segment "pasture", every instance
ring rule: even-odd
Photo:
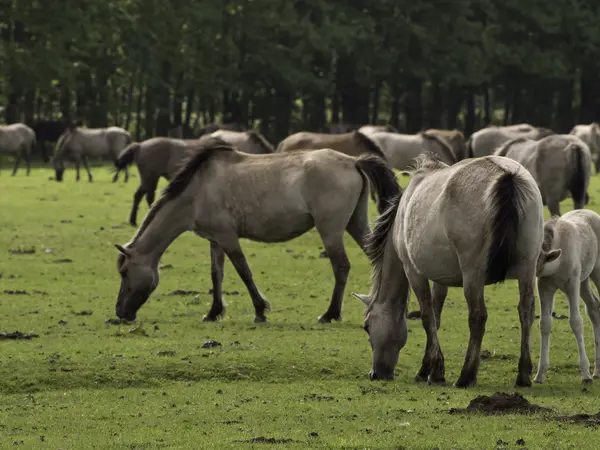
[[[29,178],[22,172],[12,179],[6,165],[0,176],[0,240],[0,331],[38,334],[30,340],[0,340],[0,447],[145,449],[164,448],[528,448],[596,448],[598,429],[555,421],[554,416],[599,412],[600,380],[583,390],[580,384],[576,343],[567,320],[554,319],[551,341],[551,366],[545,384],[517,390],[530,401],[553,411],[529,415],[497,416],[450,414],[450,408],[464,408],[475,396],[514,391],[520,336],[517,308],[518,294],[515,280],[485,288],[489,318],[483,343],[486,357],[481,364],[478,387],[466,390],[414,383],[426,340],[420,320],[409,320],[409,337],[392,382],[369,382],[371,351],[362,327],[364,306],[349,293],[369,291],[370,266],[366,257],[347,234],[345,243],[352,266],[344,299],[342,323],[322,324],[315,321],[328,305],[334,279],[328,258],[321,257],[322,244],[315,230],[284,245],[243,242],[243,247],[258,286],[272,305],[267,324],[253,324],[254,308],[243,284],[227,260],[223,288],[228,310],[224,322],[202,323],[212,298],[208,242],[189,233],[179,237],[162,258],[159,288],[138,313],[138,325],[112,325],[119,282],[116,266],[117,251],[112,244],[129,242],[135,230],[126,223],[132,198],[139,179],[135,169],[129,183],[112,183],[108,168],[94,168],[94,183],[75,182],[74,170],[68,166],[63,184],[50,180],[53,170],[34,168]],[[446,376],[449,382],[457,380],[468,340],[466,304],[461,289],[451,288],[445,305],[439,337],[446,361]],[[588,208],[600,211],[600,178],[592,175]],[[584,315],[587,355],[593,360],[593,341],[589,319]],[[539,356],[539,322],[533,328],[532,355],[535,365]],[[568,316],[564,294],[557,293],[555,313]],[[571,198],[561,203],[562,213],[572,209]],[[419,309],[413,294],[409,310]],[[398,177],[404,187],[409,178]]]

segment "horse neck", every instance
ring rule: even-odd
[[[163,204],[155,213],[151,220],[141,233],[135,237],[133,245],[139,255],[149,258],[153,265],[157,265],[162,255],[175,239],[185,232],[193,229],[194,220],[193,213],[193,203],[180,196]]]

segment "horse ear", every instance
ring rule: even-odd
[[[120,253],[127,257],[131,257],[131,254],[130,250],[126,249],[126,248],[119,244],[114,244],[117,249],[118,249]]]
[[[365,304],[365,306],[369,306],[370,302],[370,299],[368,295],[360,294],[353,292],[352,293],[353,297],[354,296]]]
[[[556,249],[549,251],[546,255],[545,259],[545,263],[550,263],[556,260],[561,256],[562,250],[560,249]]]

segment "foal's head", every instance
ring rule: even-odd
[[[152,267],[150,261],[137,255],[134,248],[127,248],[120,245],[115,245],[119,251],[117,266],[118,271],[121,277],[121,282],[116,305],[116,315],[121,319],[131,321],[135,320],[137,311],[147,300],[158,284],[159,276],[157,267]]]

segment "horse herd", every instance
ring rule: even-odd
[[[256,131],[218,130],[194,140],[159,137],[132,144],[128,133],[115,127],[95,131],[70,126],[60,138],[52,161],[57,181],[61,181],[66,157],[83,163],[92,182],[86,156],[112,154],[116,171],[113,181],[135,161],[141,176],[129,220],[135,226],[139,204],[145,195],[150,209],[129,244],[118,245],[118,269],[121,279],[115,314],[122,320],[131,321],[159,283],[159,259],[175,239],[188,230],[210,241],[213,304],[203,320],[212,322],[223,317],[222,286],[225,254],[246,286],[254,306],[256,322],[264,322],[270,305],[256,284],[239,242],[240,237],[260,242],[284,242],[317,228],[335,276],[330,305],[318,321],[341,320],[342,301],[350,268],[343,241],[346,230],[368,256],[373,267],[369,294],[352,293],[366,305],[364,324],[372,350],[371,379],[393,379],[395,367],[408,335],[406,313],[411,288],[420,304],[422,323],[427,336],[424,356],[416,380],[445,384],[444,358],[437,335],[448,287],[462,287],[467,303],[470,336],[463,367],[455,386],[466,387],[476,384],[487,314],[483,287],[510,279],[518,280],[521,341],[516,386],[531,386],[532,364],[530,350],[531,328],[534,322],[536,278],[541,304],[541,354],[535,381],[542,383],[549,365],[549,341],[555,292],[560,289],[568,296],[570,325],[578,343],[580,376],[584,384],[600,376],[600,302],[588,281],[600,286],[600,215],[585,208],[592,163],[599,169],[600,128],[596,123],[576,126],[568,136],[526,124],[483,128],[466,140],[458,130],[429,130],[413,135],[403,135],[388,127],[367,125],[349,133],[327,134],[300,132],[285,138],[276,148]],[[31,136],[21,123],[0,129],[0,146],[5,152],[9,141],[17,157],[31,147]],[[592,321],[595,349],[595,369],[592,377],[584,345],[583,320],[579,311],[580,296]],[[379,215],[371,232],[368,216],[369,192],[376,201]],[[392,169],[414,172],[405,190],[401,189]],[[559,202],[571,194],[575,210],[560,217]],[[154,202],[156,186],[161,176],[170,181],[159,200]],[[543,207],[547,205],[553,217],[544,224]],[[30,140],[7,139],[8,130]]]

